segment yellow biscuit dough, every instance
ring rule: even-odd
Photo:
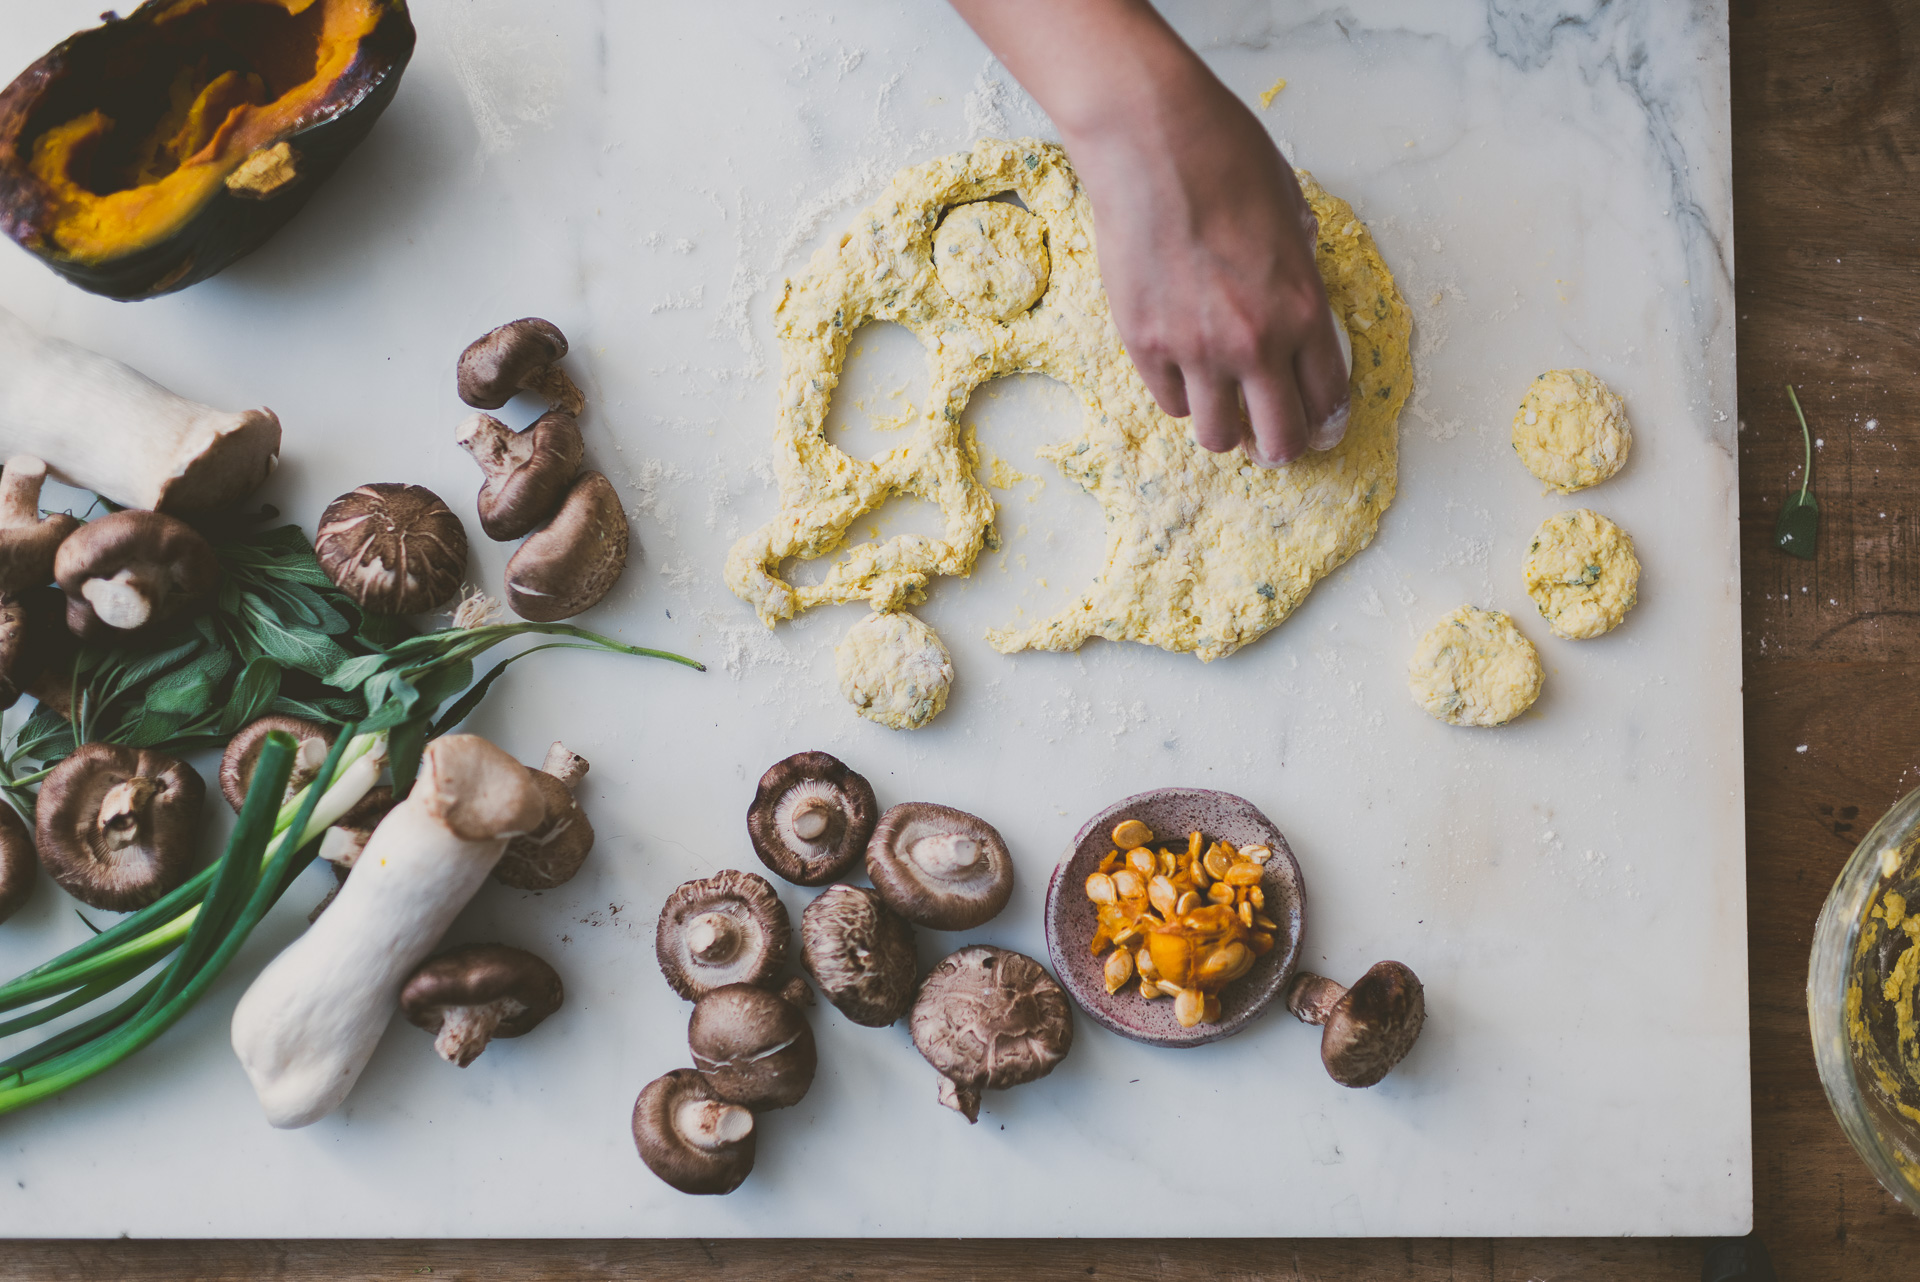
[[[775,312],[782,357],[773,458],[781,505],[772,521],[734,546],[726,562],[726,580],[769,627],[813,606],[861,599],[882,613],[920,602],[933,575],[967,575],[987,536],[995,505],[975,476],[977,450],[959,421],[972,390],[991,378],[1028,371],[1048,374],[1076,390],[1086,414],[1079,434],[1039,451],[1101,502],[1108,529],[1106,566],[1086,592],[1056,616],[987,634],[1001,651],[1073,649],[1092,636],[1139,641],[1211,660],[1231,653],[1285,619],[1316,581],[1369,543],[1395,490],[1396,420],[1410,389],[1410,315],[1369,235],[1348,206],[1300,175],[1321,229],[1315,259],[1353,344],[1351,425],[1341,446],[1272,471],[1255,467],[1240,453],[1212,455],[1193,443],[1186,423],[1161,414],[1120,345],[1100,283],[1089,203],[1059,147],[1032,140],[984,140],[968,151],[909,168],[784,290]],[[957,306],[939,279],[931,251],[944,213],[1011,190],[1046,227],[1049,285],[1038,303],[1005,323]],[[931,391],[923,417],[899,446],[869,461],[852,458],[825,439],[825,420],[852,333],[871,321],[896,321],[915,333],[927,351]],[[896,495],[938,504],[945,522],[940,537],[905,534],[852,546],[815,585],[795,586],[782,576],[786,561],[837,552],[855,520]]]
[[[1512,440],[1515,453],[1533,475],[1564,494],[1593,486],[1615,475],[1626,462],[1631,443],[1631,431],[1622,400],[1599,379],[1584,369],[1560,369],[1541,374],[1530,386],[1513,421]]]
[[[949,653],[934,631],[918,618],[906,612],[873,613],[854,625],[835,649],[836,671],[842,693],[862,717],[893,729],[915,729],[927,724],[945,707],[954,673]]]
[[[1415,700],[1436,719],[1458,726],[1489,727],[1503,725],[1531,706],[1541,691],[1543,674],[1536,650],[1505,613],[1468,606],[1458,608],[1438,622],[1420,641],[1409,669],[1409,686]]]
[[[1609,519],[1585,508],[1550,516],[1537,530],[1524,569],[1526,589],[1555,634],[1570,640],[1597,637],[1617,626],[1637,601],[1637,584],[1640,568],[1631,537]]]
[[[954,301],[967,312],[1001,322],[1010,321],[1036,303],[1048,287],[1049,269],[1045,222],[1028,212],[1013,205],[994,201],[975,201],[955,207],[942,219],[934,239],[934,259],[940,284]]]

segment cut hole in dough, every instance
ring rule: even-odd
[[[1437,623],[1419,643],[1409,670],[1409,685],[1416,702],[1437,719],[1458,726],[1489,727],[1504,725],[1532,705],[1540,693],[1544,677],[1536,649],[1505,613],[1462,606]]]

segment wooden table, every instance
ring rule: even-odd
[[[1814,918],[1838,869],[1873,819],[1920,781],[1920,343],[1920,218],[1908,172],[1920,163],[1920,32],[1920,0],[1733,0],[1732,37],[1748,813],[1755,1224],[1786,1280],[1893,1278],[1920,1275],[1920,1223],[1881,1191],[1848,1146],[1830,1114],[1812,1062],[1803,1001],[1806,960]],[[1705,1244],[1682,1239],[1046,1243],[616,1242],[525,1243],[14,1243],[0,1245],[0,1278],[28,1280],[358,1278],[516,1279],[772,1278],[1031,1277],[1342,1279],[1357,1281],[1691,1282],[1698,1277]],[[1814,488],[1823,510],[1819,558],[1796,562],[1771,545],[1781,497],[1799,482],[1801,446],[1783,386],[1795,383],[1818,438]]]

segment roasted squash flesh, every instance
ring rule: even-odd
[[[328,89],[352,67],[363,43],[391,6],[383,0],[177,0],[158,8],[149,38],[120,58],[109,52],[99,74],[66,78],[65,92],[48,95],[27,123],[31,171],[50,196],[50,216],[39,229],[63,257],[82,264],[102,262],[162,242],[179,231],[254,152],[303,127],[328,100]]]

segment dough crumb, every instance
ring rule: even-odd
[[[1631,537],[1611,520],[1585,508],[1549,517],[1540,527],[1530,546],[1524,572],[1527,591],[1555,634],[1568,640],[1598,637],[1618,625],[1637,601],[1637,583],[1640,567]]]
[[[1503,725],[1530,707],[1540,694],[1544,676],[1536,650],[1505,613],[1465,605],[1439,621],[1419,643],[1409,669],[1409,686],[1415,700],[1435,718],[1457,726],[1488,727]]]
[[[1279,78],[1269,88],[1258,94],[1262,110],[1269,109],[1280,93],[1286,89],[1288,82],[1286,78]]]
[[[1631,430],[1622,399],[1591,373],[1582,369],[1558,369],[1539,375],[1527,391],[1513,421],[1512,442],[1520,461],[1533,475],[1561,493],[1572,493],[1609,479],[1625,465],[1631,444]]]
[[[917,729],[929,723],[946,705],[954,673],[949,653],[934,631],[916,616],[906,612],[873,613],[854,625],[835,649],[836,671],[842,693],[862,717],[893,729]]]

